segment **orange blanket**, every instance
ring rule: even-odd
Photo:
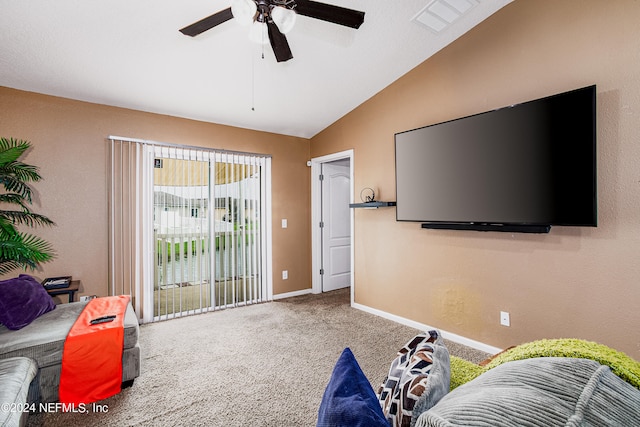
[[[69,332],[64,345],[59,390],[59,399],[61,403],[78,405],[95,402],[117,394],[121,391],[122,374],[122,358],[124,342],[124,316],[130,296],[116,296],[92,299],[83,310]],[[107,316],[115,316],[113,321],[92,324],[91,320]]]

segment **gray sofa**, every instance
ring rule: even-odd
[[[415,427],[488,426],[618,426],[632,426],[640,424],[640,390],[613,374],[610,368],[592,360],[576,358],[541,357],[532,359],[512,361],[496,367],[486,372],[442,397],[434,406],[417,416]]]
[[[0,409],[0,426],[4,427],[15,426],[25,426],[28,415],[28,409],[25,405],[30,384],[37,374],[37,364],[31,359],[23,357],[13,357],[0,360],[0,403],[3,405]]]
[[[30,324],[19,330],[10,330],[0,324],[0,389],[5,390],[5,384],[15,384],[20,377],[29,385],[25,403],[37,404],[57,402],[64,341],[72,325],[87,303],[82,301],[68,304],[59,304],[55,309],[40,316]],[[137,318],[130,303],[125,314],[124,325],[123,373],[122,378],[124,386],[131,385],[140,372],[140,349],[138,344],[139,326]],[[14,399],[24,394],[23,388],[16,386]],[[0,426],[4,426],[2,416],[9,415],[0,410]],[[1,396],[11,402],[12,396]],[[37,369],[32,377],[29,372],[33,371],[33,367]],[[12,422],[5,425],[19,425]]]

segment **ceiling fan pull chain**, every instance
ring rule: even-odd
[[[252,76],[251,101],[251,111],[255,111],[255,58],[253,54],[251,55],[252,69]]]
[[[262,57],[261,57],[264,61],[264,55],[265,37],[265,31],[261,31],[262,40],[261,47],[262,53]],[[266,27],[266,23],[262,25],[265,25]]]

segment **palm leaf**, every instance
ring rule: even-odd
[[[18,232],[15,227],[15,226],[12,222],[8,221],[0,216],[0,242],[11,239],[14,235],[18,234]]]
[[[21,206],[26,209],[26,205],[23,202],[23,198],[20,194],[12,193],[3,193],[5,194],[0,194],[0,203],[12,204],[16,204]]]
[[[27,225],[31,227],[39,226],[48,226],[55,225],[55,223],[47,217],[42,215],[31,212],[27,210],[25,211],[0,211],[0,218],[17,225],[22,224]]]
[[[27,181],[38,181],[42,179],[38,171],[40,169],[35,166],[26,164],[18,161],[12,161],[5,164],[0,163],[0,170],[7,174],[13,175],[22,180]]]
[[[24,269],[22,264],[16,261],[12,260],[0,260],[0,275],[3,275],[17,269]]]
[[[52,246],[47,242],[39,237],[24,233],[18,233],[0,242],[0,263],[9,261],[13,261],[33,269],[40,263],[50,261],[54,256]]]
[[[14,162],[4,167],[0,167],[0,185],[4,186],[6,191],[19,194],[31,204],[31,187],[26,183],[31,181],[38,182],[41,178],[36,169],[35,170],[30,167],[26,168],[22,166],[29,166],[18,162]]]
[[[28,150],[30,146],[29,142],[21,140],[16,140],[12,138],[8,139],[0,136],[0,166],[16,161]]]

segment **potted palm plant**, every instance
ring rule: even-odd
[[[56,225],[45,216],[32,212],[29,207],[32,203],[32,189],[29,184],[41,180],[37,167],[23,163],[19,159],[31,146],[28,141],[9,139],[0,137],[0,274],[5,274],[16,269],[35,270],[40,264],[51,260],[54,256],[53,248],[49,243],[39,237],[17,230],[20,225],[31,227]]]

